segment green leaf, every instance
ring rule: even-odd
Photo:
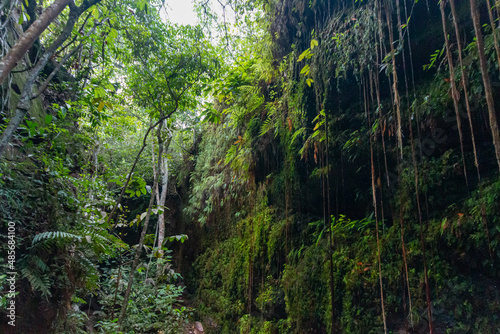
[[[323,234],[324,230],[322,230],[318,237],[316,242],[316,246],[318,246],[319,243]]]
[[[47,124],[51,123],[51,122],[53,118],[53,116],[49,114],[45,116],[45,123]]]
[[[101,112],[104,107],[105,103],[104,101],[101,101],[98,106],[98,111]]]
[[[310,67],[307,63],[302,69],[300,73],[300,74],[309,75],[310,71]]]
[[[116,29],[111,29],[108,35],[107,40],[110,42],[114,42],[114,40],[118,37],[118,33]],[[111,89],[114,90],[114,88]]]
[[[100,86],[99,86],[97,87],[96,87],[94,91],[94,95],[96,99],[101,97],[101,98],[106,96],[106,92],[104,88]]]
[[[115,90],[114,86],[110,83],[106,83],[104,86],[107,90],[114,91],[115,91]],[[115,30],[114,30],[115,32],[117,31]]]
[[[93,6],[92,14],[94,18],[94,19],[98,20],[99,18],[99,11],[97,7],[98,6]]]
[[[137,2],[137,6],[141,11],[144,10],[146,3],[146,1],[144,0],[139,1]]]
[[[304,132],[306,128],[302,127],[304,128],[301,128],[296,131],[295,132],[292,137],[290,144],[291,145],[293,144],[297,137],[303,133],[304,133]]]
[[[315,46],[318,46],[319,44],[319,43],[316,39],[312,39],[310,43],[310,49],[313,50]]]
[[[445,227],[446,229],[447,222],[447,218],[445,218],[441,223],[441,235],[443,234]]]
[[[180,234],[182,235],[176,235],[167,237],[166,239],[170,241],[175,241],[173,240],[180,241],[181,241],[182,244],[186,239],[187,241],[188,237],[188,236],[184,234]]]
[[[297,62],[300,62],[301,61],[309,55],[310,51],[310,49],[306,49],[305,51],[300,54],[298,60],[297,58]]]

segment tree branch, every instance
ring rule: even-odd
[[[79,45],[63,57],[63,58],[58,64],[47,78],[43,84],[39,89],[36,95],[30,99],[35,99],[39,97],[45,90],[46,89],[53,78],[58,72],[61,68],[64,63],[77,51],[81,48],[83,44],[81,42]]]
[[[33,44],[39,37],[43,31],[45,31],[49,25],[62,11],[72,0],[56,0],[53,4],[46,8],[37,20],[32,24],[30,26],[18,41],[3,58],[0,62],[0,85],[4,80]]]
[[[78,7],[76,7],[73,0],[69,3],[70,9],[69,17],[62,32],[54,42],[50,45],[30,72],[21,93],[19,101],[16,107],[15,115],[12,118],[8,124],[0,139],[0,157],[4,154],[5,150],[13,135],[21,123],[28,111],[31,105],[31,97],[34,83],[39,73],[45,66],[49,60],[56,51],[69,37],[80,15],[91,6],[102,1],[103,0],[96,0],[84,1],[82,5]],[[36,24],[33,22],[32,26]]]

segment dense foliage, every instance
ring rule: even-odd
[[[200,320],[208,333],[497,333],[500,320],[499,272],[500,244],[500,144],[498,126],[500,59],[497,1],[372,0],[197,1],[201,25],[184,27],[165,20],[163,1],[71,1],[29,49],[27,54],[2,84],[1,132],[9,144],[0,154],[1,239],[8,242],[10,225],[15,225],[17,329],[22,332],[87,333],[177,333],[188,331]],[[36,1],[1,3],[2,53],[3,57],[48,6]],[[66,37],[68,45],[59,45],[39,74],[33,70],[41,63],[36,54],[50,50],[74,16],[76,5],[81,9]],[[9,261],[0,264],[0,316],[9,313]],[[9,126],[20,115],[22,124],[9,136]],[[9,243],[2,241],[1,254],[8,260]],[[2,323],[2,332],[13,331]]]

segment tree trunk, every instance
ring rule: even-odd
[[[414,145],[414,138],[413,134],[412,125],[411,112],[408,115],[408,120],[410,136],[410,143],[414,173],[415,197],[416,197],[417,211],[419,223],[420,237],[423,264],[424,278],[426,293],[427,310],[429,325],[429,330],[430,334],[434,334],[435,333],[433,321],[432,308],[432,302],[429,283],[427,266],[426,253],[425,239],[424,234],[424,227],[422,219],[422,211],[420,201],[419,178],[419,174],[417,162],[416,157],[416,153]]]
[[[481,27],[479,12],[476,0],[470,0],[471,12],[476,38],[476,43],[479,54],[480,65],[483,82],[485,89],[486,100],[488,109],[490,126],[492,134],[492,137],[496,155],[497,163],[500,171],[500,136],[496,117],[493,97],[490,79],[489,78],[488,67],[484,47],[484,42]]]
[[[56,0],[53,4],[46,8],[37,20],[32,24],[30,26],[17,42],[4,57],[0,62],[0,85],[12,70],[18,63],[41,34],[72,0]]]
[[[464,91],[465,99],[465,103],[471,134],[472,143],[473,147],[474,159],[478,177],[478,180],[480,180],[480,171],[479,167],[478,156],[475,139],[474,130],[472,119],[472,115],[470,106],[469,101],[469,96],[466,81],[467,83],[466,74],[467,74],[464,69],[462,54],[462,47],[461,43],[460,32],[457,18],[455,4],[454,0],[450,0],[450,4],[452,16],[455,32],[457,42],[457,46],[459,59],[459,66],[460,64],[462,78],[461,79],[461,84]]]
[[[161,158],[158,159],[157,171],[154,175],[154,178],[151,196],[148,208],[140,238],[138,246],[137,245],[135,256],[132,264],[127,287],[124,297],[121,310],[118,321],[118,326],[120,331],[126,314],[126,312],[134,280],[135,273],[139,264],[145,237],[148,227],[151,216],[152,208],[155,200],[156,192],[157,187],[153,186],[157,184],[158,180],[161,162]],[[161,136],[162,122],[160,122],[159,127],[157,131],[157,135],[160,143],[161,141]],[[159,158],[162,154],[163,145],[159,145]]]
[[[450,75],[450,84],[452,95],[458,130],[459,136],[461,153],[464,175],[466,184],[468,185],[467,171],[464,153],[462,128],[458,103],[460,95],[456,87],[455,76],[452,53],[451,54],[450,45],[446,25],[446,16],[444,8],[444,3],[442,0],[440,3],[440,8],[442,24],[443,33],[445,41],[445,46]]]
[[[493,16],[491,3],[490,0],[486,0],[487,7],[489,20],[490,20],[490,24],[492,29],[492,33],[494,41],[494,45],[497,57],[498,64],[500,67],[500,48],[496,32],[495,21]]]
[[[390,46],[392,61],[393,90],[394,98],[394,104],[396,109],[397,129],[397,134],[398,144],[400,151],[401,158],[403,156],[403,151],[402,128],[401,111],[400,102],[400,98],[398,88],[398,78],[396,66],[396,62],[395,58],[396,56],[396,52],[394,46],[393,30],[393,26],[391,14],[387,4],[385,9],[386,13],[386,18],[388,27],[389,35]]]
[[[8,124],[0,140],[0,157],[3,155],[9,142],[30,108],[33,86],[39,73],[45,66],[51,57],[55,52],[67,39],[70,36],[74,26],[82,13],[91,6],[101,1],[102,0],[92,0],[90,1],[86,1],[79,7],[74,6],[74,4],[70,4],[70,8],[71,8],[67,22],[62,32],[58,37],[47,49],[40,59],[30,71],[26,82],[21,93],[20,99],[16,107],[14,115]]]
[[[166,200],[167,191],[168,185],[168,176],[169,172],[168,167],[168,158],[159,157],[161,160],[162,189],[162,191],[158,201],[158,205],[164,208]],[[158,216],[158,240],[157,245],[159,254],[163,257],[164,252],[162,249],[163,242],[165,237],[165,218],[164,220],[165,210],[164,212]],[[171,141],[171,137],[170,135],[166,142],[162,151],[167,152]]]
[[[385,312],[385,308],[382,276],[381,255],[379,232],[378,209],[376,193],[375,178],[374,154],[373,151],[373,137],[376,136],[371,134],[372,127],[369,106],[369,102],[368,100],[367,93],[366,80],[362,80],[362,84],[364,101],[365,113],[367,116],[367,120],[370,131],[369,137],[370,145],[371,178],[372,194],[372,198],[374,209],[376,228],[377,257],[378,261],[378,269],[379,279],[380,293],[382,314],[384,333],[387,333],[387,325]]]

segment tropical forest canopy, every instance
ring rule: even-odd
[[[166,13],[167,0],[5,0],[0,3],[0,253],[0,333],[498,333],[500,321],[500,137],[500,0],[194,0],[198,24],[174,24]]]

